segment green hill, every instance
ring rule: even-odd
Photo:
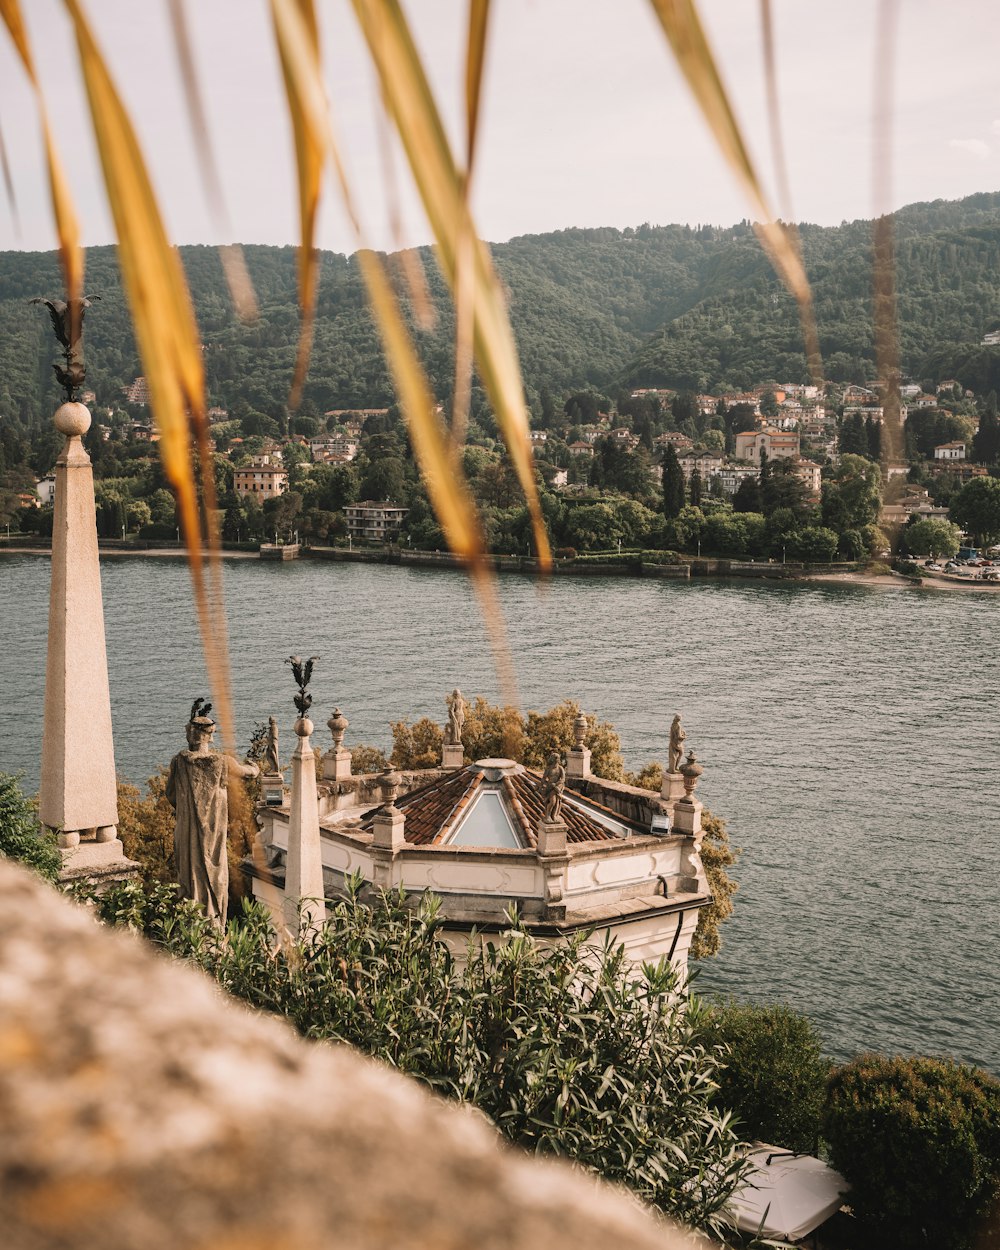
[[[658,385],[705,390],[724,385],[743,387],[766,378],[803,379],[805,366],[795,307],[772,273],[747,223],[730,228],[643,225],[633,230],[577,229],[517,238],[493,248],[498,271],[507,288],[529,399],[537,410],[543,389],[557,395],[585,386]],[[977,389],[1000,384],[1000,350],[979,348],[982,334],[1000,323],[1000,192],[910,206],[897,213],[897,271],[903,367],[912,376],[955,376]],[[180,248],[202,332],[210,402],[279,414],[289,386],[298,328],[293,248],[250,246],[245,252],[261,306],[261,319],[252,327],[239,324],[229,306],[217,253],[209,247]],[[323,257],[315,347],[304,401],[313,409],[390,403],[390,384],[354,259],[326,252]],[[807,269],[812,280],[826,375],[835,381],[873,378],[870,223],[858,221],[831,228],[802,226]],[[54,254],[0,252],[0,415],[35,425],[59,398],[50,367],[56,353],[44,310],[29,308],[27,298],[59,292],[60,280]],[[110,402],[140,370],[112,247],[89,249],[87,290],[103,297],[86,322],[89,379],[101,402]],[[422,252],[439,319],[431,332],[417,332],[421,352],[439,397],[450,393],[452,313],[429,249]]]

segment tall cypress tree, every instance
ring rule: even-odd
[[[692,506],[696,507],[700,507],[702,501],[703,485],[701,475],[699,470],[696,466],[692,474],[689,485],[689,501]]]
[[[664,514],[669,519],[677,516],[684,506],[685,501],[684,478],[673,444],[667,444],[664,457],[663,468],[663,480]]]

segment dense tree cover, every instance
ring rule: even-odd
[[[971,535],[974,541],[982,545],[1000,543],[1000,478],[983,477],[973,479],[964,485],[951,501],[950,514],[954,521]]]
[[[511,295],[510,310],[535,420],[549,426],[561,406],[552,396],[572,393],[573,411],[584,421],[616,382],[667,386],[693,392],[750,385],[762,378],[801,380],[806,368],[795,304],[777,281],[747,222],[728,229],[642,226],[637,229],[575,229],[515,239],[492,247],[499,274]],[[979,393],[1000,388],[1000,349],[979,347],[983,331],[1000,319],[1000,195],[977,195],[958,202],[913,205],[897,214],[897,267],[903,367],[919,376],[953,376]],[[244,326],[231,312],[217,252],[209,247],[181,247],[203,340],[209,400],[229,408],[246,405],[245,417],[262,435],[288,429],[287,398],[298,332],[294,249],[250,245],[245,252],[262,311],[258,322]],[[324,253],[313,358],[295,430],[306,434],[328,409],[385,406],[393,400],[391,386],[354,257]],[[827,374],[834,381],[871,379],[875,372],[871,312],[871,223],[858,221],[833,228],[801,226]],[[26,299],[61,291],[55,253],[0,253],[0,418],[26,426],[41,421],[56,405],[59,392],[50,368],[56,352],[45,311],[25,308]],[[112,403],[140,369],[113,248],[88,248],[88,288],[103,297],[87,320],[88,381],[101,405]],[[447,401],[451,391],[453,314],[430,249],[420,251],[438,314],[434,331],[419,331],[416,342],[439,398]],[[683,429],[689,401],[679,398],[675,418]]]
[[[941,518],[929,517],[914,521],[903,530],[902,541],[908,553],[917,556],[953,556],[958,552],[960,544],[960,532],[957,526]]]

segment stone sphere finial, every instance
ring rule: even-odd
[[[53,418],[56,429],[67,437],[82,436],[89,430],[91,423],[91,415],[86,406],[78,402],[65,402],[56,411]]]
[[[314,725],[311,720],[304,716],[296,720],[294,727],[295,733],[301,738],[309,738],[314,730]]]
[[[700,777],[704,771],[703,767],[697,761],[694,753],[691,749],[688,754],[686,763],[680,769],[681,773],[684,778],[684,787],[686,796],[691,798]]]
[[[589,727],[589,721],[587,716],[581,711],[574,721],[575,748],[580,751],[584,746],[585,740]]]
[[[402,779],[400,774],[394,770],[390,770],[379,776],[378,782],[384,804],[392,806],[398,794]]]
[[[341,750],[346,730],[349,726],[349,722],[338,707],[335,707],[331,716],[327,722],[333,741],[333,749],[337,751]]]

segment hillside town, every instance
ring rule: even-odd
[[[700,394],[664,388],[624,389],[613,397],[582,389],[560,400],[545,392],[529,433],[553,546],[563,559],[597,553],[659,550],[735,559],[820,562],[917,557],[963,561],[948,572],[992,580],[989,547],[1000,540],[995,470],[1000,451],[996,395],[975,395],[954,378],[901,383],[891,402],[877,386],[763,382],[747,391]],[[400,545],[417,551],[446,549],[415,466],[404,423],[397,407],[302,411],[283,423],[240,403],[209,408],[222,539],[229,544]],[[98,526],[104,540],[164,543],[181,540],[174,502],[160,467],[145,378],[137,377],[109,404],[89,390],[84,396],[96,418],[87,442],[98,479]],[[463,469],[481,509],[488,548],[496,554],[532,555],[530,525],[515,473],[482,395],[474,404],[463,453]],[[53,482],[50,441],[44,433],[30,444],[4,432],[5,489],[0,498],[6,532],[44,537],[51,532]]]

